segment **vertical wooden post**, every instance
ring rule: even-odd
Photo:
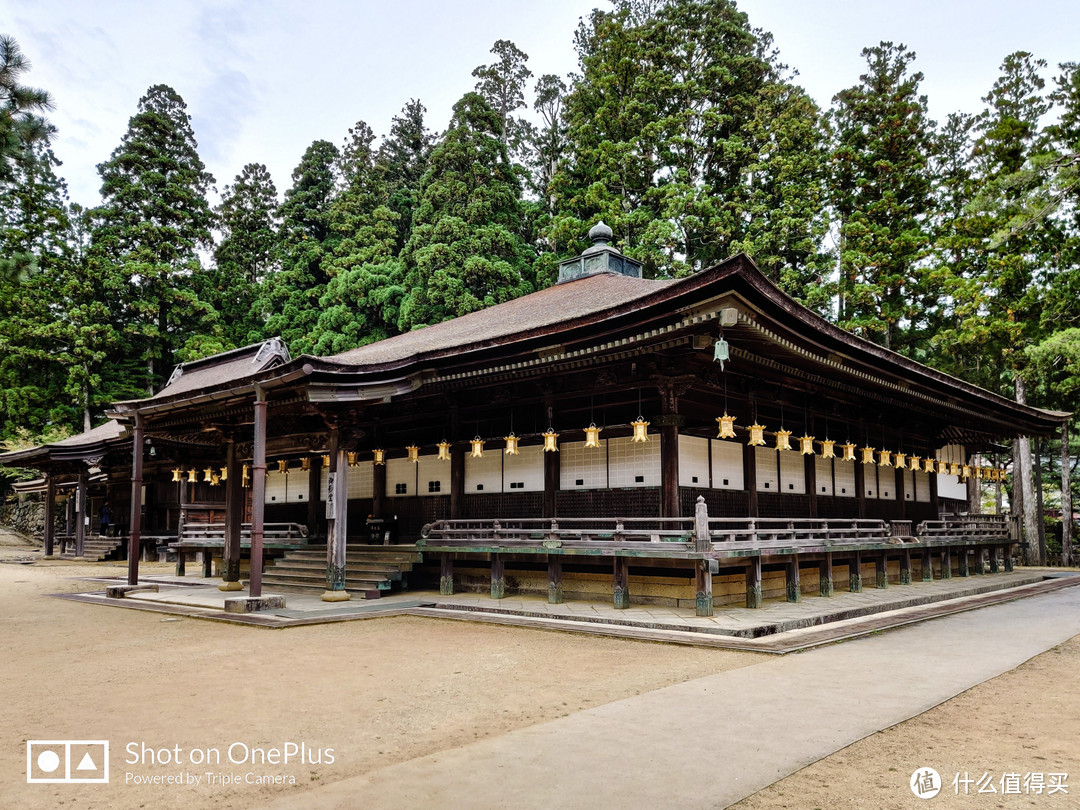
[[[661,517],[680,517],[679,496],[679,474],[678,427],[673,418],[661,425]],[[669,417],[675,417],[675,414],[664,414]]]
[[[1003,559],[1004,571],[1007,573],[1014,571],[1014,567],[1012,551],[1012,544],[1007,544],[1003,546]]]
[[[1038,557],[1040,566],[1046,566],[1048,561],[1046,541],[1043,494],[1042,455],[1042,440],[1035,437],[1032,441],[1034,452],[1034,480],[1035,484],[1037,532],[1038,540]]]
[[[984,559],[984,548],[980,547],[975,547],[973,551],[972,572],[975,576],[980,576],[985,574]]]
[[[862,561],[861,551],[853,551],[849,563],[849,591],[855,593],[862,592],[862,573],[861,571]]]
[[[833,552],[826,552],[823,559],[819,564],[819,595],[823,597],[832,597],[834,593],[833,564]]]
[[[334,424],[330,430],[328,442],[328,451],[330,455],[330,473],[334,479],[334,498],[327,508],[327,558],[326,589],[321,597],[321,601],[332,602],[348,601],[351,597],[345,589],[346,567],[348,489],[348,467],[345,450],[341,446],[338,427]]]
[[[628,558],[620,556],[616,556],[613,563],[614,571],[613,604],[616,609],[627,609],[629,605]]]
[[[265,502],[266,462],[267,403],[264,389],[256,383],[255,388],[253,441],[251,534],[249,596],[254,597],[261,597]]]
[[[440,595],[453,595],[454,591],[453,576],[453,560],[451,554],[447,552],[440,553]]]
[[[65,532],[60,544],[60,551],[61,555],[66,553],[68,542],[72,535],[74,528],[74,517],[75,513],[74,506],[74,498],[69,492],[65,505]]]
[[[144,430],[141,414],[136,411],[134,419],[132,459],[131,494],[129,532],[128,563],[128,585],[137,585],[141,542],[143,456]],[[79,497],[81,509],[85,511],[85,490]],[[83,519],[81,513],[78,517],[77,531],[82,528]],[[80,489],[83,489],[82,476],[80,474]],[[82,554],[81,541],[77,553]]]
[[[88,494],[88,473],[84,470],[79,470],[76,493],[78,511],[75,536],[75,556],[81,558],[84,554],[84,550],[87,525],[90,521],[90,512]]]
[[[786,566],[786,601],[796,603],[801,601],[801,586],[799,564],[797,554],[792,554]]]
[[[901,585],[908,585],[912,584],[911,567],[911,553],[910,549],[906,549],[901,553],[900,562],[900,570],[899,581]]]
[[[563,603],[562,567],[561,557],[554,555],[550,555],[548,559],[548,600],[550,604],[559,604]]]
[[[696,615],[705,617],[714,615],[713,590],[713,576],[710,566],[713,560],[697,560],[695,565]]]
[[[864,464],[860,461],[856,461],[854,468],[855,486],[857,498],[858,516],[861,520],[866,517],[866,468],[868,465]]]
[[[882,551],[875,555],[876,588],[880,589],[884,589],[888,587],[887,563],[887,552]]]
[[[957,548],[958,577],[968,577],[969,575],[968,561],[969,549],[965,545]]]
[[[816,456],[807,454],[804,458],[804,470],[806,486],[806,490],[809,496],[809,518],[818,518],[818,490],[816,468]]]
[[[1073,508],[1071,486],[1071,461],[1069,443],[1069,423],[1067,419],[1062,425],[1060,436],[1061,498],[1062,512],[1062,553],[1061,564],[1066,567],[1071,565],[1073,544],[1073,522],[1071,518],[1073,513]]]
[[[237,456],[235,440],[231,438],[227,441],[226,452],[226,465],[225,498],[226,502],[225,531],[223,554],[223,582],[218,586],[221,591],[235,591],[243,589],[240,580],[241,537],[244,514],[244,496],[241,467]]]
[[[932,554],[929,548],[924,548],[922,553],[921,570],[921,580],[924,582],[933,582]]]
[[[320,455],[310,455],[308,459],[309,465],[307,522],[309,538],[321,536],[322,532],[319,530],[320,518],[319,511],[321,488],[322,461]]]
[[[466,448],[461,443],[451,446],[450,518],[451,519],[461,519],[463,504],[465,469],[465,460]]]
[[[744,444],[742,449],[744,473],[744,482],[748,495],[748,517],[759,517],[756,469],[756,448]]]
[[[895,471],[895,492],[899,510],[899,519],[905,519],[907,514],[906,497],[906,482],[905,477],[906,473],[904,469],[897,468]]]
[[[935,518],[939,518],[941,514],[938,490],[938,483],[937,472],[928,474],[930,493],[930,499],[932,512]],[[929,455],[933,458],[932,450]]]
[[[952,564],[951,559],[951,550],[947,547],[942,548],[940,553],[941,565],[941,579],[952,579],[952,572],[951,568]]]
[[[544,487],[543,502],[543,518],[553,518],[557,516],[557,493],[560,482],[560,465],[559,452],[543,452]]]
[[[746,570],[746,608],[760,608],[762,605],[762,569],[760,556],[755,556],[750,558]]]
[[[47,476],[44,509],[44,524],[43,531],[44,553],[48,558],[54,555],[54,536],[56,485],[54,478],[51,474]]]
[[[505,565],[502,555],[494,552],[491,556],[491,583],[490,594],[492,599],[502,599],[505,595]]]
[[[372,510],[373,514],[376,519],[385,518],[386,484],[386,464],[373,464],[373,501]]]

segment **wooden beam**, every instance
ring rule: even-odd
[[[465,460],[466,448],[462,443],[456,443],[451,448],[450,515],[450,519],[461,519],[463,505]]]
[[[491,555],[491,586],[490,593],[492,599],[501,599],[505,597],[505,567],[502,555],[495,553]]]
[[[1003,560],[1004,570],[1006,573],[1011,572],[1014,570],[1012,551],[1012,544],[1007,544],[1003,546]]]
[[[697,560],[695,568],[696,603],[696,616],[714,616],[713,589],[713,575],[710,568],[710,560]]]
[[[942,549],[940,553],[941,567],[941,579],[952,579],[951,562],[951,556],[950,549],[946,547]]]
[[[804,455],[804,470],[806,490],[809,497],[809,517],[814,518],[818,518],[818,490],[816,470],[816,456],[812,455]]]
[[[613,604],[616,609],[627,609],[629,605],[628,557],[616,556],[613,562],[613,577],[614,581],[613,592]]]
[[[218,588],[225,591],[241,590],[240,567],[242,525],[244,521],[244,495],[241,466],[238,461],[235,440],[229,439],[226,446],[226,467],[225,496],[226,504],[224,545],[223,552],[223,581]]]
[[[933,581],[932,554],[931,550],[928,548],[924,548],[922,553],[921,572],[921,580],[924,582],[929,582]]]
[[[548,559],[548,602],[551,604],[563,604],[562,565],[561,556],[551,555]]]
[[[877,589],[884,589],[888,587],[887,562],[887,552],[882,551],[875,556],[875,563],[876,585]]]
[[[1000,572],[999,554],[1000,548],[999,546],[991,546],[989,549],[989,569],[991,574],[995,574]]]
[[[969,577],[969,572],[968,561],[969,549],[966,547],[959,547],[957,550],[958,576],[961,577]]]
[[[832,597],[834,593],[833,564],[833,552],[826,552],[823,559],[819,562],[819,595],[823,597]]]
[[[138,585],[139,560],[141,545],[142,493],[144,429],[141,415],[137,411],[134,418],[133,437],[131,489],[128,560],[128,585]],[[85,491],[79,496],[82,511],[86,509]],[[81,528],[84,523],[81,513],[78,517],[77,529]],[[83,487],[83,478],[80,474],[80,491]],[[81,544],[77,553],[82,554]]]
[[[786,601],[796,603],[801,601],[801,586],[799,565],[797,554],[792,554],[786,566]]]
[[[45,556],[52,557],[54,552],[56,484],[53,475],[47,476],[44,509],[44,516],[43,539]]]
[[[911,569],[911,553],[910,549],[904,549],[900,558],[900,578],[899,580],[901,585],[908,585],[912,584]]]
[[[862,576],[861,571],[862,559],[860,551],[853,551],[849,563],[849,592],[862,592]]]
[[[548,518],[556,517],[557,505],[557,494],[560,482],[560,452],[543,452],[544,482],[543,509],[543,517]]]
[[[678,426],[674,424],[662,424],[660,436],[661,446],[661,517],[680,517],[679,496],[679,477]]]
[[[78,475],[76,494],[78,510],[75,537],[75,556],[82,557],[84,553],[86,532],[90,521],[90,512],[88,498],[88,472],[80,471]],[[141,456],[140,458],[140,479],[141,477]]]
[[[866,473],[865,469],[868,465],[864,464],[860,461],[855,461],[854,472],[858,512],[858,517],[863,520],[866,516]]]
[[[756,556],[751,558],[746,568],[746,608],[760,608],[762,605],[762,570],[760,557]]]
[[[758,497],[756,473],[756,448],[744,444],[742,448],[744,473],[744,482],[748,495],[748,517],[759,517]]]

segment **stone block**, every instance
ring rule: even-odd
[[[143,584],[139,585],[121,585],[107,586],[105,595],[109,598],[124,598],[128,593],[143,592],[158,592],[160,587],[156,584]]]
[[[243,597],[227,598],[224,603],[226,613],[249,613],[264,610],[286,608],[286,601],[284,596],[276,595],[277,596]]]

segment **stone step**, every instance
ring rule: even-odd
[[[325,561],[318,563],[298,562],[290,559],[277,562],[278,563],[266,569],[275,573],[288,573],[297,575],[316,576],[325,576],[327,568]],[[393,567],[372,567],[364,565],[348,563],[346,567],[346,574],[394,580],[400,580],[404,573],[401,569]]]
[[[269,571],[263,575],[263,585],[284,585],[292,587],[301,586],[305,587],[316,588],[321,591],[326,590],[326,576],[320,577],[302,576],[287,574],[276,574]],[[390,590],[391,582],[385,579],[362,577],[352,577],[347,574],[345,581],[346,589],[369,590]]]

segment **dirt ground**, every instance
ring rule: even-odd
[[[765,656],[458,622],[403,617],[274,630],[171,617],[47,598],[47,594],[90,589],[85,576],[122,576],[123,566],[56,561],[0,565],[0,807],[249,808],[292,793],[303,808],[303,789],[698,677],[766,660]],[[1080,690],[1077,678],[1080,638],[1076,639],[919,717],[848,747],[736,805],[741,810],[836,808],[904,808],[924,806],[907,788],[914,769],[933,766],[948,783],[931,807],[1080,807]],[[27,740],[109,739],[111,773],[108,785],[26,784]],[[1069,794],[1005,796],[953,795],[952,776],[967,771],[974,780],[989,772],[998,780],[1007,772],[1070,772]],[[290,743],[321,752],[319,765],[294,757],[286,764],[229,764],[228,753],[285,750]],[[296,785],[227,784],[229,775],[291,777]],[[29,549],[0,531],[0,561],[27,556]],[[131,784],[134,778],[201,775],[201,784]],[[221,765],[192,763],[207,748],[223,757]],[[160,764],[178,748],[183,762]],[[143,570],[171,571],[171,566],[144,565]],[[206,773],[227,775],[206,785]]]

